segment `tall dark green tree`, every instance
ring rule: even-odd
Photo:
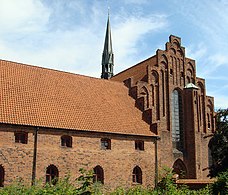
[[[208,176],[212,177],[216,177],[219,173],[223,172],[228,171],[228,108],[226,109],[221,109],[217,111],[216,118],[216,130],[213,136],[209,142],[209,145],[208,145],[211,151],[212,161],[213,162],[211,166],[209,168],[209,174]]]

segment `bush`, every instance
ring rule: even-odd
[[[217,194],[223,195],[227,195],[228,193],[228,171],[224,172],[222,172],[218,175],[217,180],[212,186],[212,191],[214,195],[219,195]]]
[[[18,181],[13,184],[0,189],[0,194],[3,195],[47,195],[51,194],[56,195],[76,195],[74,194],[88,195],[93,193],[93,188],[91,188],[91,187],[93,183],[92,181],[93,177],[93,172],[84,170],[85,169],[81,169],[79,170],[81,174],[75,181],[75,182],[70,181],[70,177],[68,176],[63,179],[59,179],[57,183],[54,186],[51,181],[51,183],[47,183],[44,185],[42,181],[35,181],[36,185],[33,186],[25,185],[23,181]]]
[[[48,183],[44,185],[41,181],[37,181],[35,186],[31,186],[25,185],[23,181],[18,181],[13,184],[0,189],[0,195],[78,195],[76,194],[85,195],[91,195],[89,194],[100,195],[106,194],[115,195],[184,195],[182,194],[191,195],[205,195],[210,194],[210,188],[208,187],[197,191],[188,189],[186,186],[177,186],[173,179],[173,174],[171,169],[164,169],[163,173],[158,186],[156,189],[149,188],[145,188],[141,185],[137,185],[131,188],[127,188],[119,187],[112,191],[109,189],[104,188],[103,184],[97,183],[93,184],[93,172],[80,169],[81,175],[74,181],[71,180],[69,176],[63,179],[59,179],[55,186]],[[213,185],[213,189],[218,191],[221,195],[225,194],[228,188],[228,173],[226,172],[220,176],[217,182]]]

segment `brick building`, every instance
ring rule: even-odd
[[[0,186],[6,185],[19,178],[28,182],[41,178],[47,182],[56,177],[63,177],[69,174],[74,178],[78,177],[80,168],[94,169],[94,180],[99,181],[109,186],[130,185],[137,183],[154,186],[157,181],[158,171],[165,165],[171,167],[182,177],[194,179],[205,179],[208,173],[207,168],[209,164],[208,136],[215,131],[214,114],[214,102],[213,97],[206,96],[205,80],[196,76],[196,68],[195,61],[185,56],[185,49],[181,44],[181,39],[171,35],[164,51],[158,49],[155,55],[118,74],[113,77],[113,55],[111,41],[111,32],[108,20],[102,63],[102,79],[95,78],[54,70],[8,61],[0,60]]]

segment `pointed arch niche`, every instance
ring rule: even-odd
[[[182,179],[187,177],[187,169],[184,163],[181,159],[178,159],[174,162],[173,167],[173,172],[179,175],[179,179],[180,178]]]
[[[144,110],[149,108],[149,94],[148,90],[144,85],[140,90],[140,97],[143,97],[144,99],[144,109],[143,107]]]
[[[209,132],[210,130],[213,134],[214,130],[214,124],[213,109],[213,105],[211,101],[209,99],[207,107],[207,128]]]
[[[161,61],[160,65],[161,69],[160,71],[161,81],[161,92],[162,98],[161,96],[162,100],[162,115],[163,117],[166,116],[166,106],[168,103],[166,102],[166,98],[168,91],[167,92],[168,88],[166,87],[167,81],[167,74],[168,70],[167,72],[168,66],[168,60],[166,56],[166,55],[163,54],[161,57]]]
[[[168,97],[169,97],[169,89],[168,85],[169,82],[173,82],[173,67],[171,60],[172,62],[172,56],[168,59],[167,52],[161,55],[160,64],[159,63],[160,69],[160,96],[161,100],[160,104],[161,108],[160,109],[161,115],[162,117],[166,117],[167,129],[169,132],[170,130],[170,120],[168,120],[170,117],[170,101]],[[175,50],[171,48],[172,50],[172,52],[170,52],[174,55],[176,51]],[[168,64],[171,63],[170,66],[170,71]],[[171,72],[172,70],[172,74]]]
[[[160,120],[160,106],[159,91],[159,76],[157,72],[156,71],[152,71],[152,82],[151,86],[152,96],[152,106],[153,106],[155,110],[156,120]]]
[[[143,184],[142,183],[142,171],[140,167],[138,166],[137,166],[133,169],[132,178],[133,183]]]
[[[193,65],[191,65],[193,64],[189,62],[187,63],[186,76],[186,81],[185,85],[189,84],[187,83],[191,83],[195,84],[195,70]]]
[[[99,182],[103,184],[104,184],[104,172],[103,168],[99,165],[98,164],[95,168],[94,166],[93,172],[94,170],[93,180],[94,184],[95,182]]]
[[[163,70],[161,70],[161,75],[162,89],[162,109],[163,117],[164,117],[166,113],[165,112],[165,104],[166,106],[165,101],[165,74]]]
[[[172,40],[172,44],[170,48],[169,47],[170,60],[171,64],[170,69],[170,78],[173,85],[184,85],[184,52],[182,48],[181,47],[180,43],[177,39],[173,39],[175,40]]]
[[[206,133],[205,112],[205,88],[202,82],[198,82],[197,84],[199,88],[198,103],[199,123],[199,128],[200,126],[199,130],[199,132],[202,127],[204,133],[205,131]]]

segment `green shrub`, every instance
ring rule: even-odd
[[[69,176],[68,176],[63,179],[59,179],[55,186],[50,183],[45,184],[41,181],[37,181],[34,186],[25,185],[23,181],[18,181],[13,184],[0,189],[0,195],[80,195],[101,195],[105,194],[116,195],[184,195],[207,195],[211,194],[210,187],[207,187],[197,191],[188,189],[186,186],[177,186],[173,179],[173,174],[171,169],[164,169],[158,185],[156,189],[153,189],[149,187],[145,188],[143,186],[139,185],[129,188],[118,187],[114,190],[110,191],[110,189],[106,188],[100,183],[93,183],[93,171],[87,171],[84,169],[80,169],[81,174],[76,180],[72,181]],[[226,172],[220,176],[217,182],[213,185],[213,189],[220,189],[219,193],[222,195],[227,191],[227,187],[228,173]]]
[[[217,180],[212,186],[212,191],[214,195],[219,195],[217,194],[223,195],[227,195],[228,193],[228,171],[224,172],[219,173],[218,178],[217,176]]]

